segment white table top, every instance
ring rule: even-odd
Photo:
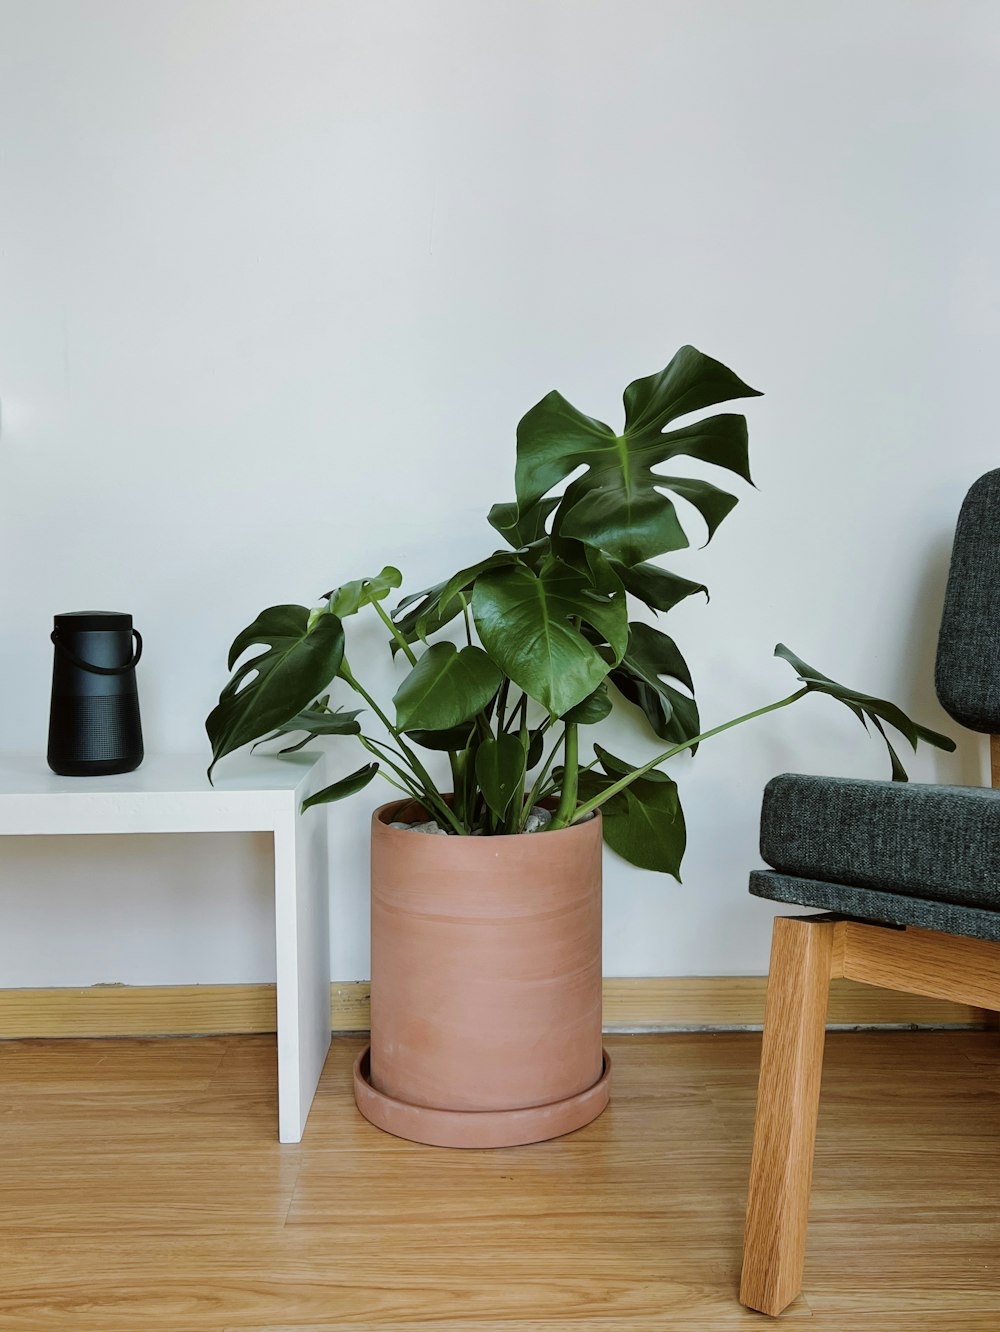
[[[176,832],[274,830],[275,820],[296,811],[307,790],[323,773],[315,771],[325,756],[318,752],[302,751],[284,758],[237,753],[222,760],[214,772],[214,787],[206,778],[207,754],[149,755],[135,772],[111,776],[63,777],[52,773],[41,755],[0,755],[0,835],[39,835],[63,833]]]

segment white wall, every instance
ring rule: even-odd
[[[692,663],[707,724],[788,693],[792,674],[769,655],[778,638],[834,676],[893,698],[954,733],[932,696],[933,645],[954,516],[968,483],[1000,460],[992,409],[997,352],[997,67],[1000,9],[993,0],[537,0],[269,0],[0,0],[0,745],[44,754],[52,613],[95,606],[131,610],[147,641],[140,682],[148,750],[203,747],[202,721],[222,683],[228,641],[265,604],[313,600],[330,585],[398,562],[412,591],[492,549],[484,511],[512,494],[514,424],[552,386],[590,413],[615,421],[622,387],[691,341],[768,393],[748,407],[756,483],[710,547],[670,561],[712,586],[712,604],[683,606],[670,623]],[[32,841],[0,848],[0,985],[256,980],[270,975],[266,847],[257,841],[75,840],[56,850]],[[679,764],[692,840],[682,887],[607,859],[608,974],[762,972],[773,909],[746,896],[762,784],[782,769],[884,776],[885,760],[850,716],[817,698],[707,745],[694,762]],[[331,811],[335,978],[367,975],[366,825],[370,792]],[[983,742],[966,736],[955,759],[923,754],[911,766],[916,777],[979,782]],[[635,755],[655,752],[628,723],[618,746]],[[360,760],[345,746],[336,761],[345,773]]]

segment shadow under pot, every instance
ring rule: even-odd
[[[55,615],[52,636],[54,656],[47,761],[52,771],[65,776],[94,776],[124,773],[138,768],[144,756],[135,668],[143,650],[141,636],[133,627],[131,614],[105,611],[83,611]]]

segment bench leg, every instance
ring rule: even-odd
[[[801,1291],[825,1030],[836,922],[807,918],[776,918],[774,925],[749,1191],[740,1300],[745,1306],[772,1315],[778,1315]]]
[[[302,816],[294,809],[275,825],[274,838],[279,1141],[286,1143],[300,1142],[331,1041],[328,866],[325,817]]]

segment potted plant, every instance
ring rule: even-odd
[[[687,345],[661,371],[627,386],[621,432],[581,413],[556,391],[545,396],[518,423],[514,502],[494,505],[487,519],[507,545],[386,611],[383,603],[402,583],[397,568],[334,587],[317,608],[286,604],[268,608],[232,642],[229,680],[206,723],[215,762],[246,743],[293,737],[284,754],[325,736],[349,736],[365,750],[366,763],[307,801],[307,805],[342,799],[381,777],[399,796],[372,818],[372,1043],[354,1072],[358,1105],[373,1122],[401,1136],[443,1145],[496,1146],[546,1139],[580,1126],[599,1114],[608,1096],[608,1061],[601,1048],[601,840],[634,865],[679,877],[686,833],[677,787],[663,765],[711,736],[818,692],[837,699],[883,736],[896,779],[907,777],[882,725],[948,750],[954,742],[918,725],[892,703],[842,687],[779,645],[776,651],[799,675],[794,693],[702,732],[690,671],[674,640],[657,627],[629,615],[630,599],[659,616],[706,587],[664,569],[659,557],[689,545],[674,502],[678,497],[699,511],[710,540],[738,500],[709,482],[655,471],[679,457],[693,458],[749,480],[746,418],[727,411],[667,430],[676,419],[731,400],[759,395],[722,364]],[[374,699],[345,653],[345,622],[362,610],[380,618],[402,673],[389,709]],[[596,742],[583,753],[580,740],[611,713],[614,698],[638,711],[664,747],[651,761],[632,764]],[[331,705],[331,688],[360,701],[369,717]],[[450,791],[431,775],[434,753],[447,755]]]

